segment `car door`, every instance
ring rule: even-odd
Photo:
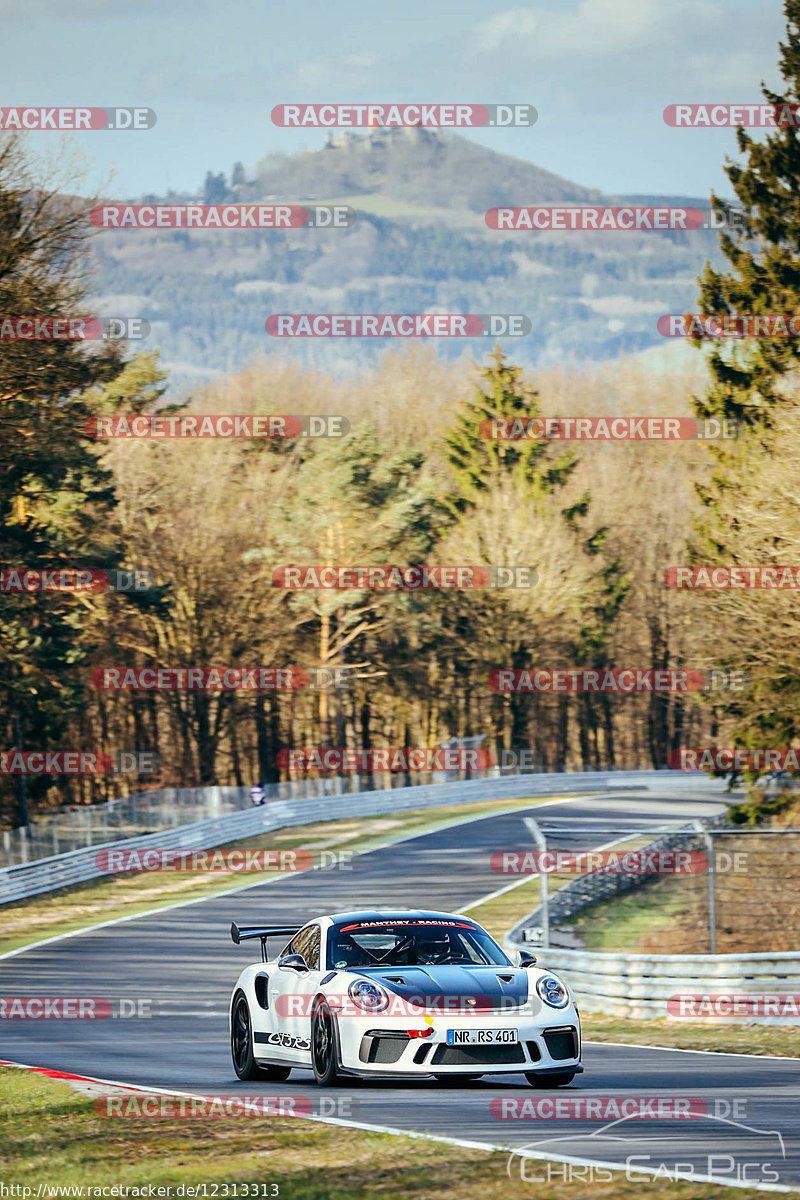
[[[321,932],[319,923],[312,923],[301,930],[284,949],[278,959],[292,953],[301,955],[310,969],[306,972],[299,972],[293,968],[276,966],[272,978],[272,991],[279,1035],[279,1048],[286,1052],[288,1057],[310,1057],[310,1006],[322,975],[320,970]]]
[[[322,969],[322,946],[321,929],[319,923],[312,923],[301,931],[294,939],[294,951],[302,955],[309,969],[306,973],[282,970],[281,974],[292,973],[294,1002],[290,1005],[286,1020],[286,1031],[293,1040],[293,1044],[296,1049],[310,1052],[310,1026],[311,1006],[324,973]]]

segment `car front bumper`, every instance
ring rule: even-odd
[[[436,1020],[428,1037],[411,1037],[407,1029],[409,1022],[380,1021],[380,1013],[351,1023],[346,1017],[338,1028],[341,1065],[344,1069],[361,1075],[388,1074],[416,1077],[434,1074],[460,1075],[519,1072],[554,1073],[580,1072],[580,1026],[574,1011],[568,1014],[554,1013],[555,1020],[548,1024],[538,1021],[481,1021],[480,1029],[515,1029],[519,1038],[515,1043],[467,1044],[450,1045],[447,1041],[448,1029],[477,1028],[474,1019],[464,1022],[450,1016]]]

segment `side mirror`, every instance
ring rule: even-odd
[[[306,973],[310,970],[301,954],[292,953],[284,956],[278,960],[278,967],[281,968],[291,969],[299,973]]]
[[[525,968],[536,965],[537,960],[535,956],[526,950],[518,950],[517,957],[518,960],[517,965],[520,967]]]

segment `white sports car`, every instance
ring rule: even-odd
[[[262,961],[244,968],[234,988],[229,1012],[233,1065],[239,1079],[286,1080],[292,1068],[311,1068],[318,1084],[330,1087],[342,1075],[373,1076],[475,1078],[488,1073],[521,1073],[534,1086],[566,1086],[582,1069],[579,1015],[567,986],[552,973],[536,968],[536,958],[522,951],[516,967],[489,934],[468,917],[429,911],[382,910],[341,913],[316,919],[301,928],[231,925],[232,941],[261,939]],[[267,957],[267,942],[270,937],[291,938],[275,958]]]

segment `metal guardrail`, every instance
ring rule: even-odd
[[[301,825],[343,817],[375,815],[493,799],[591,792],[616,787],[640,786],[658,790],[669,789],[700,788],[724,796],[723,781],[711,781],[702,771],[694,775],[662,771],[600,772],[553,774],[528,774],[353,793],[330,794],[318,797],[271,801],[265,805],[137,837],[111,840],[88,847],[0,870],[0,905],[95,879],[111,872],[96,863],[99,851],[121,846],[162,849],[207,849],[291,825]]]
[[[798,1025],[799,1015],[775,1016],[760,1010],[770,1007],[762,1002],[747,1013],[724,1015],[722,1010],[731,1006],[726,999],[724,1006],[716,997],[763,997],[796,996],[800,994],[800,952],[705,955],[656,955],[603,953],[554,948],[537,950],[537,958],[542,965],[559,973],[574,991],[579,1007],[591,1012],[630,1018],[673,1018],[694,1021],[708,1016],[716,1022],[774,1025]],[[701,1002],[699,1016],[695,1005],[688,1006],[681,1019],[680,996],[708,998]],[[523,943],[516,944],[507,940],[506,949],[523,948]]]

